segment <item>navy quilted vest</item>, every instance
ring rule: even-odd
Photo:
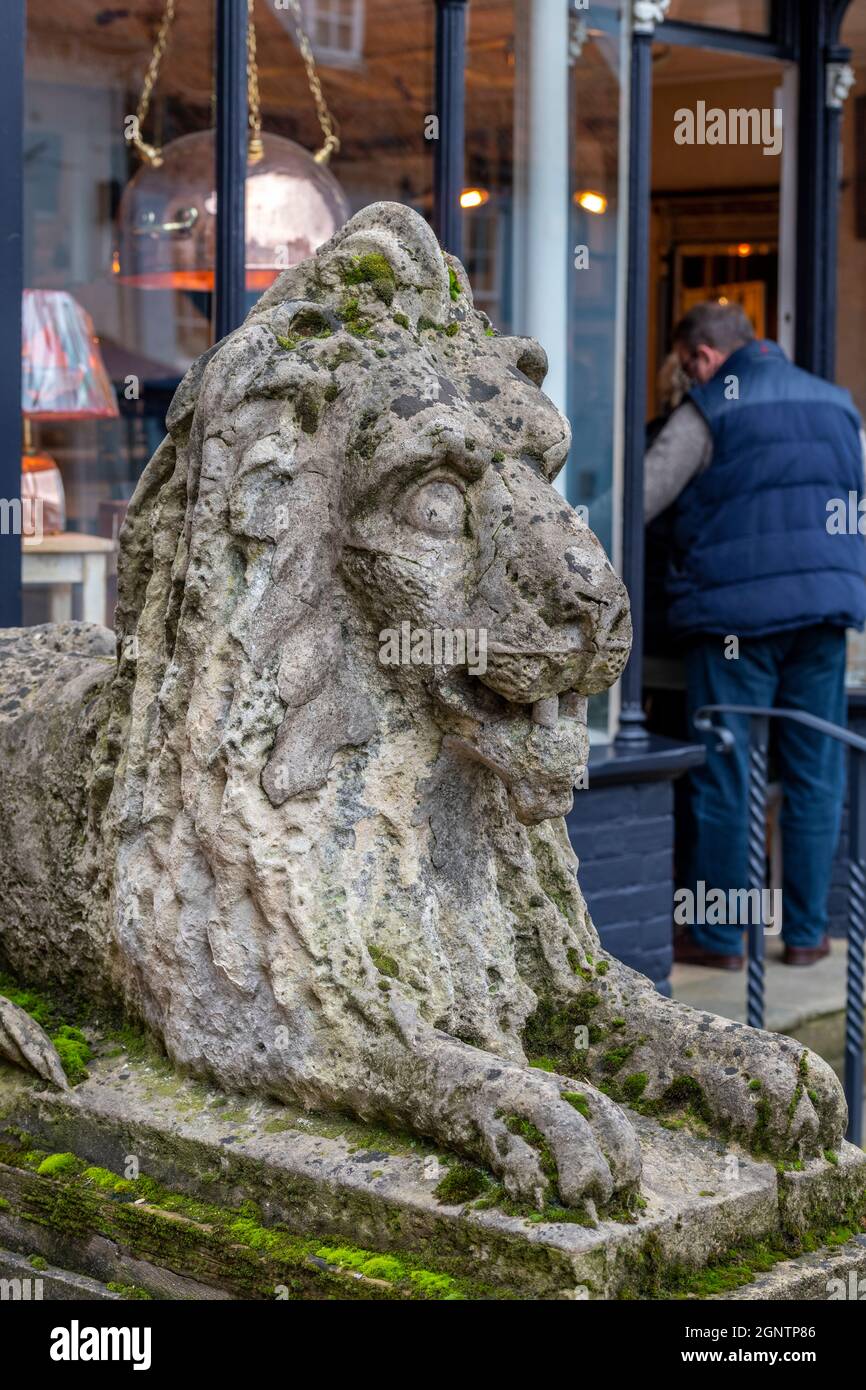
[[[707,384],[693,388],[689,396],[712,430],[712,464],[688,484],[675,504],[674,538],[667,580],[669,629],[680,637],[704,632],[756,637],[818,623],[862,628],[866,614],[866,540],[857,531],[854,510],[854,533],[834,534],[827,505],[834,499],[858,502],[864,491],[859,417],[848,392],[792,365],[774,342],[754,341],[735,351]],[[731,377],[737,378],[738,399],[728,399]]]

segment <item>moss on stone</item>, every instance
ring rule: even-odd
[[[75,1240],[86,1240],[96,1233],[125,1245],[135,1256],[209,1283],[217,1276],[220,1284],[246,1297],[272,1297],[276,1285],[285,1286],[293,1297],[383,1297],[375,1289],[380,1282],[394,1285],[394,1297],[442,1298],[487,1297],[491,1290],[418,1261],[409,1254],[357,1249],[340,1241],[329,1245],[319,1236],[296,1236],[280,1224],[264,1226],[259,1208],[252,1200],[230,1209],[167,1190],[145,1174],[130,1183],[109,1170],[87,1165],[73,1154],[42,1156],[35,1172],[31,1161],[36,1152],[0,1143],[0,1161],[31,1172],[29,1184],[22,1192],[22,1218]],[[353,1269],[375,1283],[359,1290],[320,1267],[325,1260],[343,1269]],[[135,1287],[117,1285],[115,1293]]]
[[[153,1295],[145,1289],[139,1286],[132,1284],[127,1284],[111,1281],[105,1287],[110,1291],[116,1293],[126,1300],[131,1301],[143,1301],[152,1299]]]
[[[608,1050],[601,1056],[601,1066],[607,1075],[614,1075],[620,1070],[634,1050],[636,1045],[633,1041]]]
[[[460,298],[460,286],[458,278],[453,268],[449,265],[448,267],[449,285],[449,292],[451,300],[455,302]]]
[[[393,316],[393,321],[399,326],[405,329],[410,329],[410,321],[407,315],[403,313],[395,313]]]
[[[541,1170],[547,1182],[547,1195],[552,1202],[559,1205],[560,1201],[558,1186],[558,1171],[555,1158],[546,1137],[532,1122],[517,1114],[504,1114],[500,1116],[509,1132],[519,1137],[537,1153]]]
[[[591,1019],[592,1012],[600,1003],[600,997],[592,991],[584,990],[565,1005],[560,1005],[549,999],[541,999],[523,1029],[523,1045],[528,1055],[550,1057],[565,1074],[584,1074],[587,1062],[586,1051],[575,1046],[575,1028],[586,1027],[589,1045],[598,1042],[602,1036],[602,1031]]]
[[[345,283],[351,285],[369,284],[378,298],[388,305],[392,302],[396,288],[396,279],[392,266],[384,255],[374,252],[355,257],[343,276]]]
[[[299,390],[295,399],[295,413],[303,431],[308,434],[314,434],[318,428],[321,411],[321,404],[317,389],[311,383],[307,383]]]
[[[481,1170],[471,1165],[458,1163],[452,1165],[433,1191],[440,1204],[458,1205],[478,1198],[488,1186],[489,1180]]]
[[[92,1056],[91,1049],[84,1034],[74,1025],[62,1025],[60,1029],[51,1035],[51,1039],[56,1049],[64,1071],[70,1084],[74,1085],[86,1080],[89,1075],[86,1064]]]
[[[586,1119],[590,1119],[591,1115],[591,1111],[586,1096],[578,1092],[562,1092],[560,1097],[575,1109]]]
[[[88,1077],[86,1065],[92,1054],[86,1037],[77,1025],[62,1021],[64,1014],[68,1014],[72,1006],[69,1002],[59,1003],[38,990],[22,987],[12,976],[0,972],[0,994],[27,1013],[43,1028],[56,1049],[64,1072],[71,1085],[76,1085]]]
[[[79,1166],[79,1160],[72,1152],[62,1152],[49,1155],[40,1162],[36,1170],[40,1176],[52,1176],[75,1169]]]
[[[369,954],[376,968],[381,974],[393,978],[399,978],[400,974],[398,962],[391,956],[374,944],[370,944],[368,948]]]
[[[621,1091],[623,1096],[627,1101],[632,1102],[639,1100],[643,1094],[648,1083],[648,1075],[644,1071],[627,1075],[621,1083]]]

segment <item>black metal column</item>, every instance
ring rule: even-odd
[[[647,326],[649,279],[649,214],[651,169],[652,85],[651,60],[652,32],[633,35],[631,60],[628,203],[628,266],[626,326],[623,529],[622,534],[622,576],[630,597],[633,628],[632,652],[622,678],[620,724],[616,742],[623,744],[643,743],[647,738],[642,701],[644,562],[643,462],[645,449],[647,382]]]
[[[26,0],[7,0],[0,8],[0,61],[3,70],[0,85],[0,147],[4,151],[0,167],[0,383],[0,420],[3,444],[0,454],[0,626],[19,626],[21,621],[21,560],[20,503],[22,435],[21,416],[21,325],[23,274],[23,96],[26,13]]]
[[[241,323],[245,315],[245,192],[248,108],[247,103],[247,40],[248,0],[216,0],[216,184],[217,196],[214,329],[216,341],[223,338]]]
[[[827,62],[847,60],[848,52],[838,46],[838,35],[849,0],[811,0],[800,4],[800,73],[799,98],[797,219],[796,359],[799,366],[831,379],[835,369],[836,281],[841,109],[827,104]]]
[[[435,104],[439,127],[434,149],[433,224],[440,242],[445,249],[459,258],[462,254],[462,225],[459,198],[464,184],[465,98],[466,0],[436,0],[435,73]]]

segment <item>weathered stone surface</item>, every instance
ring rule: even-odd
[[[358,213],[313,259],[283,274],[241,327],[192,368],[169,411],[170,433],[141,477],[120,542],[117,663],[107,660],[107,638],[85,627],[6,634],[5,685],[19,695],[0,701],[0,802],[13,821],[12,845],[2,847],[2,953],[24,978],[120,998],[160,1036],[176,1065],[223,1086],[402,1126],[486,1165],[516,1200],[602,1206],[640,1182],[642,1149],[621,1100],[680,1115],[773,1153],[806,1159],[841,1145],[845,1100],[829,1067],[795,1043],[674,1004],[602,951],[581,895],[562,817],[586,760],[585,696],[608,688],[622,669],[631,643],[627,596],[595,537],[550,484],[569,451],[569,425],[539,389],[547,363],[537,343],[496,335],[473,303],[462,265],[444,257],[426,223],[402,206],[377,204]],[[485,632],[488,666],[382,664],[381,633],[401,627]]]
[[[836,1213],[857,1208],[866,1187],[866,1155],[846,1144],[836,1165],[810,1162],[796,1176],[813,1209],[810,1225],[792,1224],[775,1165],[634,1115],[643,1161],[643,1207],[586,1225],[547,1219],[470,1199],[447,1201],[440,1191],[454,1158],[408,1136],[367,1130],[345,1117],[309,1114],[271,1102],[230,1097],[176,1074],[163,1063],[107,1056],[95,1061],[90,1079],[70,1093],[42,1092],[22,1078],[0,1074],[0,1148],[12,1135],[19,1146],[76,1155],[100,1175],[129,1173],[131,1160],[149,1179],[221,1210],[256,1210],[267,1228],[320,1237],[323,1247],[360,1246],[463,1280],[464,1297],[571,1298],[666,1297],[671,1290],[704,1292],[702,1269],[759,1243],[772,1247],[822,1238]],[[0,1195],[9,1205],[0,1211],[0,1243],[43,1255],[105,1280],[140,1285],[162,1298],[211,1297],[210,1289],[263,1297],[273,1296],[266,1280],[253,1293],[224,1260],[182,1223],[177,1239],[117,1221],[117,1203],[136,1201],[135,1190],[112,1192],[83,1180],[83,1191],[108,1202],[107,1217],[91,1204],[58,1203],[55,1227],[51,1201],[33,1197],[33,1190],[63,1180],[63,1173],[47,1177],[0,1165]],[[826,1298],[812,1266],[793,1259],[773,1285],[777,1298],[806,1270],[809,1297]],[[354,1297],[380,1297],[383,1291],[376,1285],[351,1290]],[[825,1262],[851,1253],[846,1251],[821,1252]]]
[[[23,1068],[32,1070],[40,1077],[63,1089],[67,1088],[68,1083],[57,1051],[41,1026],[21,1008],[0,995],[0,1056]]]

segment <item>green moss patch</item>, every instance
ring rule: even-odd
[[[434,1195],[441,1204],[456,1205],[477,1199],[485,1191],[489,1184],[489,1179],[481,1170],[471,1165],[458,1163],[451,1166],[434,1190]]]
[[[0,1143],[0,1161],[22,1173],[18,1194],[21,1219],[46,1227],[77,1241],[99,1234],[119,1243],[139,1258],[244,1297],[446,1299],[510,1297],[508,1290],[494,1290],[406,1253],[355,1248],[341,1239],[296,1235],[282,1223],[265,1224],[261,1210],[253,1201],[226,1208],[167,1189],[146,1175],[129,1181],[108,1169],[87,1165],[73,1153],[44,1154],[38,1150]],[[481,1171],[471,1183],[466,1168],[451,1179],[476,1193]],[[128,1298],[147,1296],[130,1285],[116,1284],[112,1290]],[[362,1275],[361,1280],[346,1278],[349,1273]]]
[[[368,948],[369,955],[380,974],[393,978],[399,978],[400,972],[398,963],[394,958],[372,943]]]
[[[367,284],[371,287],[376,296],[386,304],[390,304],[393,300],[396,288],[396,279],[392,266],[385,256],[378,253],[368,253],[359,257],[355,257],[344,273],[343,278],[346,284],[353,285]]]
[[[92,1054],[86,1037],[77,1025],[62,1021],[63,1007],[39,991],[21,987],[10,975],[0,974],[0,993],[27,1013],[43,1028],[56,1049],[64,1072],[71,1085],[75,1085],[87,1078],[88,1074],[86,1065]]]

